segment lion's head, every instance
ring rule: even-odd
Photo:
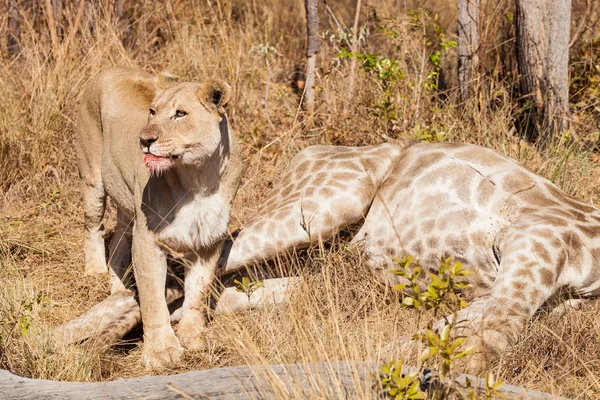
[[[167,89],[152,103],[148,123],[141,131],[139,136],[141,147],[145,155],[144,160],[146,165],[153,174],[158,174],[170,168],[179,162],[184,164],[200,166],[210,155],[214,153],[222,139],[221,135],[220,124],[225,114],[225,106],[229,100],[231,89],[228,84],[220,80],[209,80],[201,84],[185,83],[177,84]]]

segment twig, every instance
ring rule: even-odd
[[[583,18],[577,28],[575,33],[568,46],[570,49],[574,44],[574,43],[578,41],[584,32],[591,17],[593,0],[586,0],[586,9]]]

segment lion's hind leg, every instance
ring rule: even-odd
[[[82,188],[84,215],[84,239],[85,275],[103,274],[108,272],[105,254],[103,217],[104,217],[106,201],[106,194],[101,176],[99,173],[91,179],[84,179]]]

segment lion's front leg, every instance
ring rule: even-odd
[[[184,350],[170,325],[170,320],[165,295],[165,289],[167,265],[165,254],[156,243],[154,236],[145,225],[136,223],[134,227],[132,248],[133,252],[134,272],[139,296],[144,334],[143,357],[144,362],[147,367],[159,368],[171,363],[178,362]]]
[[[199,350],[203,349],[205,345],[204,334],[206,329],[207,315],[207,306],[206,297],[212,288],[210,286],[213,281],[217,264],[222,248],[222,242],[207,249],[201,250],[189,257],[190,264],[186,265],[185,276],[185,297],[182,309],[182,317],[177,328],[177,335],[185,348],[192,350]]]

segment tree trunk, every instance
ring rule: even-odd
[[[9,54],[12,55],[19,53],[20,41],[20,19],[16,0],[8,0],[8,18],[7,47]]]
[[[524,134],[530,140],[546,140],[569,128],[569,107],[568,100],[569,92],[568,71],[570,30],[571,0],[516,0],[517,58],[521,92],[527,110],[525,115]]]
[[[316,61],[316,56],[320,49],[320,41],[318,35],[319,28],[317,6],[317,0],[305,0],[307,27],[307,48],[306,55],[307,59],[305,91],[304,98],[304,102],[309,118],[310,119],[314,110],[314,90]]]
[[[474,92],[474,83],[477,77],[476,73],[478,68],[479,57],[478,53],[480,42],[479,28],[480,20],[480,0],[458,0],[458,75],[461,99],[463,102],[472,96]]]

